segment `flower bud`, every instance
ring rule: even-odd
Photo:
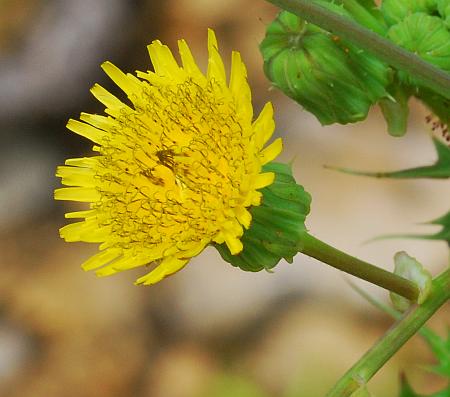
[[[310,24],[291,13],[283,11],[267,29],[266,36],[260,46],[264,61],[264,71],[273,84],[317,117],[322,124],[326,125],[336,122],[344,124],[364,120],[371,105],[387,95],[385,89],[388,83],[388,67],[368,53],[363,51],[314,25]],[[340,13],[347,13],[342,8]]]
[[[450,29],[450,2],[447,0],[437,0],[437,5],[438,11],[447,29]]]
[[[417,12],[420,12],[428,14],[432,14],[437,9],[436,0],[383,0],[381,6],[381,10],[384,17],[386,21],[389,25],[393,25],[400,22],[408,16],[413,14]],[[443,2],[448,2],[447,0],[443,0]]]
[[[272,184],[260,190],[263,195],[261,206],[251,207],[252,222],[249,229],[245,231],[241,239],[244,248],[238,255],[232,255],[226,244],[215,245],[223,259],[233,265],[247,271],[257,272],[264,269],[270,270],[283,258],[290,263],[302,247],[301,238],[306,232],[304,222],[310,209],[311,196],[301,186],[297,184],[292,174],[290,165],[272,162],[262,167],[264,172],[275,172],[275,179]]]
[[[423,59],[446,71],[450,71],[450,33],[447,29],[443,20],[438,17],[427,15],[424,13],[416,13],[406,17],[400,22],[394,25],[388,30],[387,37],[398,45],[418,55]],[[398,74],[401,81],[408,84],[417,84],[414,78],[399,70]]]

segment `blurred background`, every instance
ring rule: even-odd
[[[277,133],[286,142],[282,160],[294,160],[295,176],[313,196],[312,210],[307,222],[311,232],[323,240],[365,260],[392,270],[394,253],[403,249],[437,273],[448,263],[448,248],[443,242],[391,240],[363,244],[369,239],[380,234],[400,232],[436,232],[435,227],[417,224],[443,215],[448,209],[450,187],[447,181],[389,181],[343,175],[323,168],[324,164],[376,171],[404,168],[433,162],[435,155],[425,121],[426,110],[414,103],[408,133],[403,139],[389,137],[378,109],[374,109],[366,122],[350,126],[321,127],[314,117],[272,88],[264,76],[258,46],[277,10],[262,0],[237,1],[185,0],[0,0],[0,267],[0,395],[11,397],[120,397],[125,396],[148,397],[314,397],[323,395],[353,362],[357,360],[392,323],[387,316],[373,308],[351,289],[342,273],[298,254],[293,265],[281,262],[273,273],[245,273],[223,262],[214,250],[207,249],[181,272],[153,287],[135,287],[132,283],[142,271],[131,271],[100,280],[80,269],[81,262],[97,250],[95,246],[63,243],[57,232],[65,223],[63,213],[74,208],[70,203],[53,202],[53,189],[58,186],[54,168],[67,158],[90,154],[90,143],[65,129],[66,121],[82,112],[102,113],[102,107],[88,91],[96,81],[108,88],[113,87],[98,65],[108,59],[127,72],[150,69],[146,45],[156,38],[174,48],[178,38],[186,38],[199,63],[205,68],[207,27],[214,28],[227,66],[232,48],[240,51],[247,66],[256,112],[268,101],[272,101],[276,110]],[[442,386],[441,380],[422,370],[433,362],[425,343],[417,336],[374,378],[370,388],[379,396],[396,397],[400,373],[406,373],[420,393],[434,392]],[[447,306],[429,324],[438,332],[444,333],[449,311]],[[379,299],[386,302],[387,294],[378,288],[352,280]]]

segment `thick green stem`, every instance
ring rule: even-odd
[[[408,72],[412,76],[420,81],[425,86],[445,97],[450,99],[450,74],[425,61],[416,55],[398,46],[376,33],[345,17],[339,15],[317,4],[310,0],[266,0],[269,2],[281,8],[293,13],[310,22],[347,40],[363,49],[368,51],[395,68]]]
[[[331,266],[393,292],[394,292],[414,302],[416,302],[420,292],[416,284],[404,278],[356,258],[341,251],[327,244],[308,234],[302,240],[302,246],[300,250],[302,253],[315,258]]]
[[[397,321],[389,331],[349,370],[339,381],[327,395],[326,397],[348,397],[361,387],[365,385],[382,366],[414,335],[436,311],[450,299],[450,268],[445,271],[433,281],[431,293],[425,302],[421,305],[415,305]]]

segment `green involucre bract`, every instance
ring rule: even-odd
[[[251,208],[252,220],[250,227],[241,238],[243,249],[238,255],[232,255],[225,244],[215,245],[220,254],[224,260],[243,270],[256,272],[264,269],[271,270],[283,258],[290,263],[302,247],[302,238],[306,232],[304,223],[310,209],[311,196],[301,186],[297,184],[292,174],[290,165],[272,162],[262,167],[264,172],[275,172],[275,181],[270,185],[260,190],[263,195],[261,206]]]

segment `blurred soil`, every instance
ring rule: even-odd
[[[339,377],[393,322],[353,292],[339,273],[300,255],[292,266],[282,262],[275,273],[244,273],[220,261],[218,254],[209,249],[178,274],[151,288],[135,287],[132,283],[142,270],[100,280],[80,269],[79,264],[96,250],[90,245],[64,243],[58,236],[68,204],[52,202],[52,190],[58,185],[53,170],[67,158],[89,154],[89,144],[65,130],[67,119],[83,112],[102,112],[87,90],[95,81],[112,88],[98,65],[107,58],[128,72],[150,67],[145,45],[157,38],[174,48],[177,38],[186,38],[203,66],[206,61],[206,28],[215,28],[223,55],[237,48],[247,63],[256,111],[269,99],[276,105],[277,133],[283,137],[286,149],[282,160],[294,160],[295,175],[315,197],[308,225],[322,240],[390,269],[394,252],[405,249],[437,273],[447,262],[448,249],[443,243],[399,240],[362,245],[365,240],[382,233],[425,231],[416,223],[435,218],[448,210],[449,183],[422,181],[383,181],[346,176],[323,169],[324,163],[371,170],[395,169],[433,161],[433,149],[423,121],[426,111],[417,105],[412,113],[410,133],[401,141],[388,136],[378,111],[374,111],[364,125],[321,128],[314,118],[274,90],[269,89],[257,47],[276,9],[259,0],[231,1],[70,0],[4,0],[0,2],[0,129],[3,141],[0,158],[0,260],[0,396],[17,397],[205,397],[262,397],[266,396],[311,397],[323,395]],[[378,396],[394,397],[400,372],[406,372],[421,393],[433,392],[443,385],[439,379],[423,371],[424,364],[431,364],[432,358],[422,339],[415,337],[375,378],[371,387]],[[443,334],[450,314],[448,308],[432,319],[431,326]],[[358,283],[381,300],[386,298],[384,291]]]

